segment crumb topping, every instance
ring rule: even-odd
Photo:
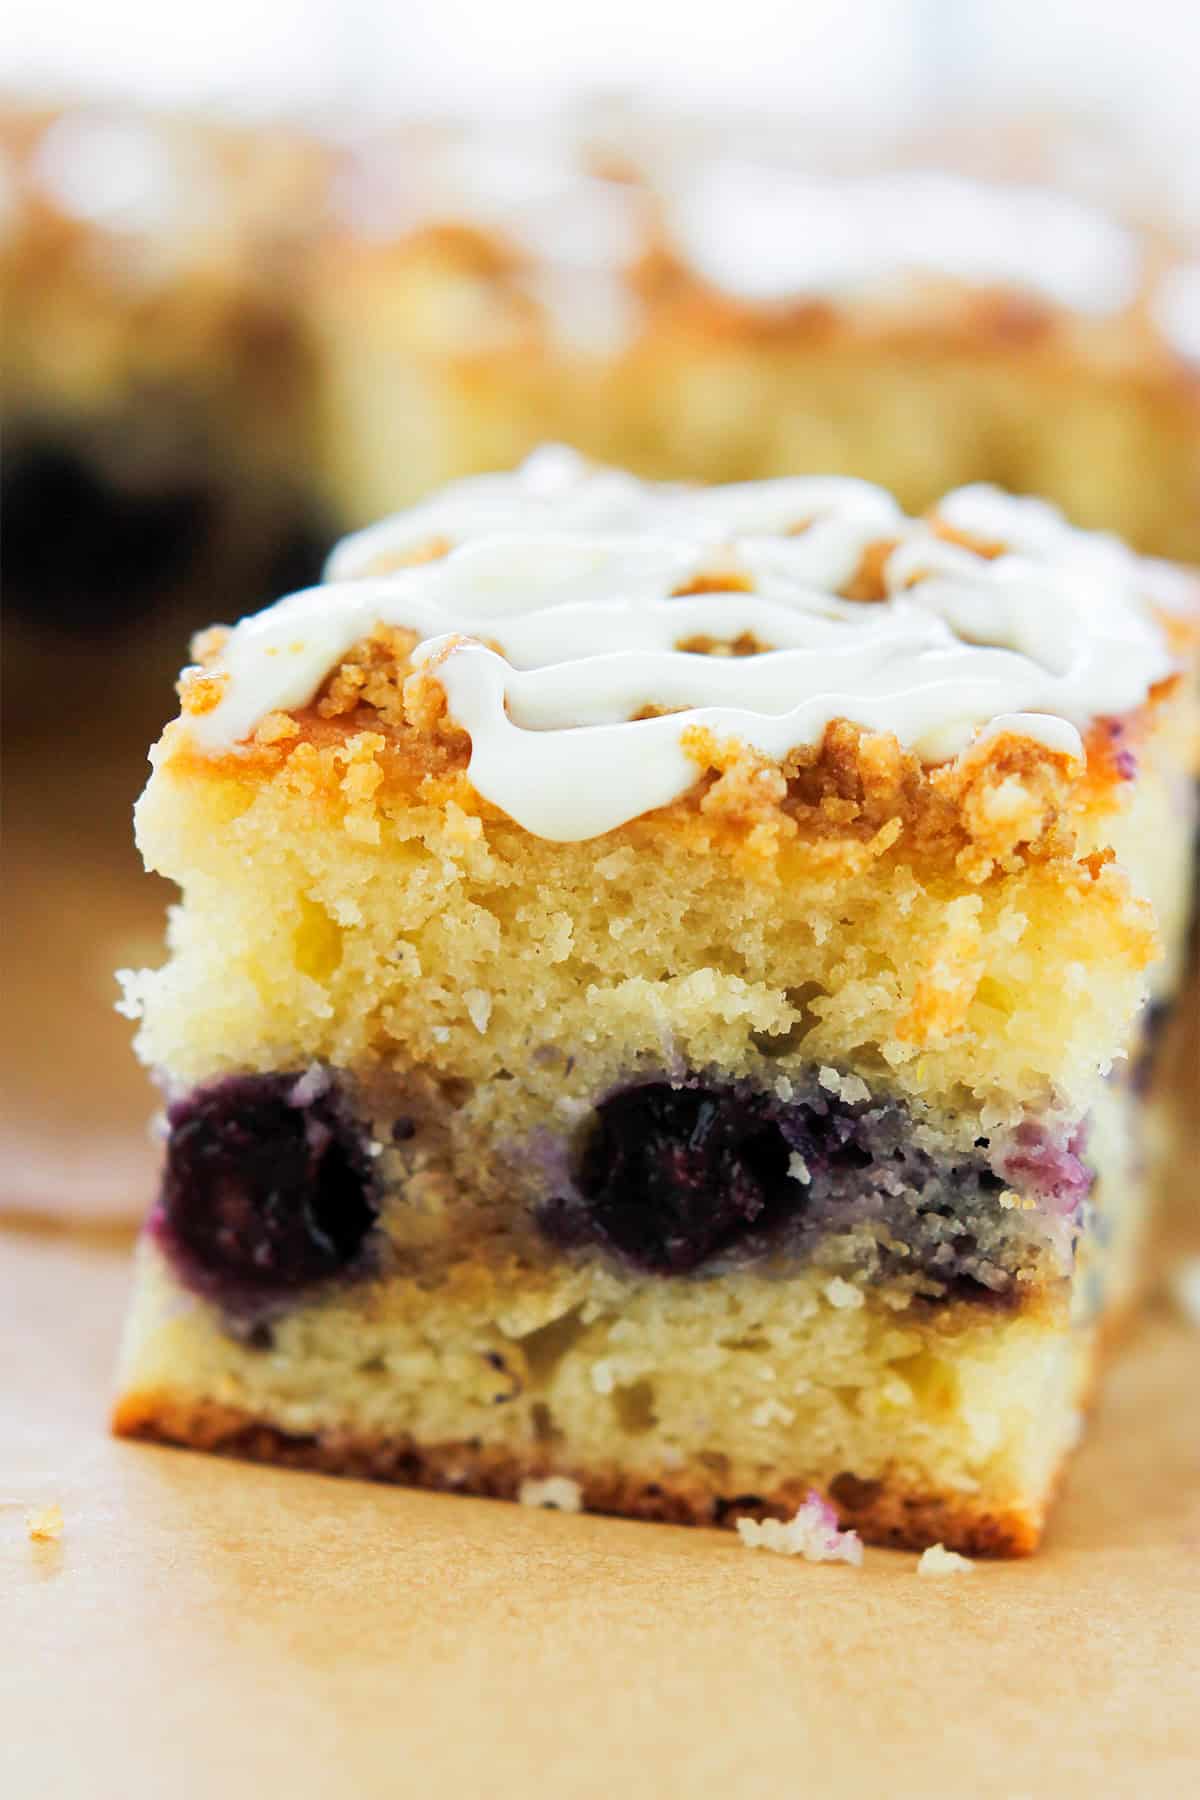
[[[217,751],[243,716],[251,729],[234,748],[298,745],[314,719],[380,731],[410,767],[464,768],[477,795],[540,836],[589,837],[683,801],[739,839],[742,852],[769,862],[795,837],[860,834],[881,854],[919,815],[922,838],[953,839],[958,874],[976,884],[1037,846],[1060,854],[1080,813],[1115,803],[1131,769],[1138,714],[1172,676],[1170,654],[1148,610],[1133,599],[1140,564],[1113,542],[1071,530],[1052,509],[970,488],[947,497],[927,523],[904,522],[891,498],[861,482],[799,479],[712,490],[657,488],[557,452],[510,477],[479,477],[342,546],[331,567],[349,580],[284,602],[226,636],[204,633],[182,685],[184,713],[204,748]],[[1082,737],[1070,716],[1125,699],[1121,718],[1097,714]],[[511,514],[514,533],[489,536]]]

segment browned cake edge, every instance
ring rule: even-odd
[[[722,1497],[687,1472],[656,1475],[654,1479],[612,1468],[570,1469],[553,1465],[536,1446],[523,1453],[468,1441],[419,1446],[410,1439],[331,1431],[308,1435],[290,1435],[241,1410],[205,1400],[181,1400],[159,1391],[124,1394],[116,1404],[111,1425],[116,1435],[293,1468],[481,1497],[516,1500],[523,1481],[561,1475],[577,1483],[584,1510],[644,1520],[686,1525],[731,1527],[738,1517],[792,1517],[814,1484],[793,1477],[767,1493]],[[1040,1541],[1050,1497],[1041,1496],[998,1508],[964,1495],[940,1496],[906,1487],[900,1478],[862,1481],[846,1476],[834,1482],[830,1497],[843,1527],[856,1529],[867,1543],[917,1551],[939,1542],[964,1554],[1012,1558],[1033,1553]]]

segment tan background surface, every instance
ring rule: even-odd
[[[60,732],[20,730],[10,720],[11,703],[31,705],[49,686],[49,674],[37,665],[5,666],[5,739],[0,775],[3,785],[3,874],[0,903],[0,1216],[15,1212],[96,1222],[139,1219],[153,1186],[155,1155],[147,1127],[155,1095],[129,1050],[133,1026],[116,1014],[115,967],[162,961],[164,907],[175,891],[166,881],[146,875],[132,840],[132,805],[149,773],[146,750],[170,704],[169,684],[118,692],[111,658],[106,676],[113,688],[88,698],[78,678],[68,691]]]
[[[0,1235],[0,1785],[5,1799],[158,1800],[420,1796],[802,1796],[1186,1796],[1200,1783],[1200,1333],[1157,1303],[1114,1368],[1091,1435],[1076,1461],[1043,1556],[937,1581],[916,1578],[914,1556],[870,1550],[860,1571],[749,1553],[728,1535],[553,1514],[257,1468],[108,1440],[103,1411],[128,1270],[122,1243],[9,1228]],[[60,1502],[66,1527],[57,1545],[28,1540],[25,1507]]]

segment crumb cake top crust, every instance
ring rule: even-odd
[[[734,742],[775,763],[820,742],[836,720],[892,737],[927,766],[982,758],[1012,740],[1069,768],[1085,763],[1083,736],[1100,719],[1135,712],[1176,667],[1153,602],[1170,598],[1171,572],[1143,563],[1112,538],[1071,529],[1050,506],[977,487],[947,495],[928,520],[909,520],[885,491],[854,479],[793,478],[706,489],[650,484],[550,446],[513,473],[463,480],[410,511],[345,541],[332,555],[328,581],[242,622],[183,683],[186,732],[201,754],[226,755],[272,715],[306,707],[351,651],[381,626],[403,632],[414,684],[440,690],[429,717],[443,715],[471,740],[468,776],[477,793],[533,834],[558,842],[594,838],[682,798],[698,781],[697,743]]]
[[[283,268],[297,296],[311,283],[320,308],[357,292],[356,277],[393,279],[397,256],[429,254],[489,290],[494,305],[445,306],[425,325],[442,347],[484,351],[530,333],[572,355],[622,354],[665,318],[721,333],[836,323],[875,331],[926,329],[984,345],[1050,339],[1099,367],[1185,374],[1200,362],[1194,268],[1178,270],[1192,231],[1187,217],[1173,217],[1159,169],[1082,182],[1063,144],[1005,146],[994,128],[981,157],[960,132],[877,145],[865,169],[842,147],[807,140],[793,125],[778,139],[743,124],[734,140],[653,114],[531,122],[526,129],[422,124],[338,137],[298,126],[237,127],[115,102],[0,111],[0,251],[37,284],[68,248],[90,293],[128,300],[219,272],[252,289],[273,289]]]
[[[361,317],[408,259],[461,276],[465,302],[418,324],[444,350],[466,352],[533,345],[584,358],[622,356],[666,334],[748,343],[765,336],[789,342],[848,337],[1046,353],[1051,360],[1190,387],[1197,361],[1194,295],[1174,275],[1192,240],[1192,222],[1165,202],[1171,184],[1152,168],[1100,175],[1052,134],[1007,145],[993,123],[983,151],[961,129],[875,142],[869,151],[805,137],[801,129],[765,135],[748,121],[733,135],[636,112],[607,119],[531,122],[522,132],[427,126],[368,133],[337,145],[315,288],[317,313]]]

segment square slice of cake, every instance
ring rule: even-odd
[[[181,885],[165,966],[125,977],[140,1051],[166,1093],[163,1185],[145,1231],[114,1416],[119,1432],[331,1470],[500,1496],[565,1479],[591,1508],[698,1523],[791,1512],[813,1487],[870,1540],[974,1552],[1031,1550],[1091,1382],[1101,1328],[1128,1300],[1163,1135],[1147,1076],[1147,1022],[1171,1001],[1185,934],[1194,810],[1194,598],[1189,578],[1066,525],[1047,505],[966,488],[913,520],[884,491],[854,480],[795,478],[722,488],[655,487],[551,449],[516,473],[468,480],[341,546],[324,584],[200,642],[136,817],[147,864]]]

